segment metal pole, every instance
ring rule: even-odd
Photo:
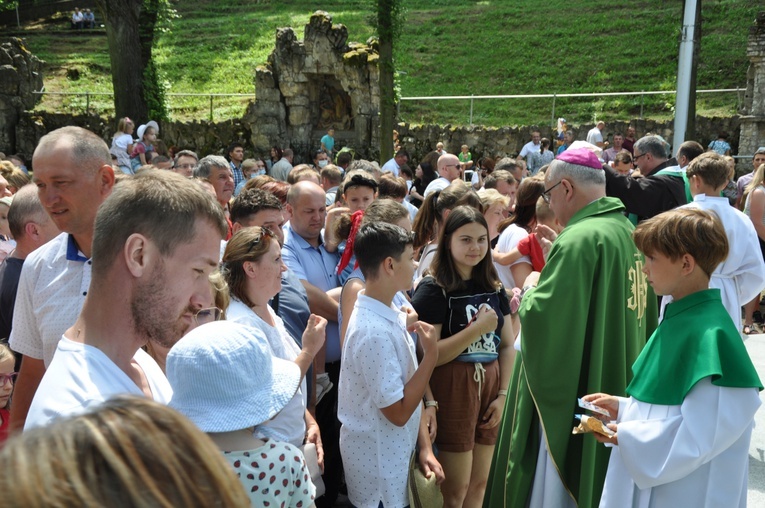
[[[471,93],[470,106],[470,110],[469,125],[473,126],[473,114],[474,102],[474,98],[472,94]]]
[[[551,120],[551,125],[555,126],[556,124],[555,117],[556,99],[557,94],[555,92],[553,95],[552,109]]]
[[[19,13],[18,6],[18,1],[16,4],[16,9],[17,27],[20,28],[21,28],[20,23]]]
[[[736,91],[736,95],[737,103],[736,110],[736,114],[740,114],[741,110],[740,99],[740,90],[737,86]]]
[[[210,94],[210,122],[213,122],[213,96],[214,95]]]
[[[673,149],[679,147],[685,140],[688,123],[690,101],[692,68],[693,64],[694,38],[697,0],[685,0],[685,6],[679,54],[677,81],[677,88],[674,125],[673,132]]]
[[[89,107],[90,101],[90,97],[89,92],[86,92],[86,114],[90,115]]]
[[[639,118],[642,119],[643,117],[644,102],[644,98],[643,91],[641,91],[641,97],[640,95],[641,100],[640,105],[640,114]]]

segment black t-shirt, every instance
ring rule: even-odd
[[[12,321],[18,285],[24,260],[12,257],[8,257],[4,262],[0,264],[0,339],[8,339],[12,328]]]
[[[488,291],[477,287],[473,280],[469,280],[465,289],[446,294],[433,277],[429,276],[422,279],[416,289],[412,299],[412,304],[420,320],[435,325],[442,325],[441,339],[447,338],[465,329],[482,306],[489,305],[496,313],[498,318],[497,327],[493,333],[483,335],[461,353],[455,360],[466,362],[487,362],[498,358],[498,348],[505,316],[510,315],[510,303],[504,288],[494,291]]]

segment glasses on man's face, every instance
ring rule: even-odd
[[[222,314],[222,309],[215,307],[201,309],[195,313],[194,318],[197,325],[201,325],[215,321],[221,320]]]
[[[0,374],[0,386],[5,386],[10,380],[10,382],[14,382],[18,374],[18,372],[11,372],[13,373],[5,374]]]
[[[274,233],[270,229],[265,227],[261,227],[261,232],[257,235],[255,239],[253,239],[249,246],[248,253],[251,252],[254,247],[259,244],[264,236],[270,238],[275,238]]]
[[[647,153],[647,152],[639,155],[635,155],[633,158],[633,164],[636,165],[637,165],[637,161],[642,157],[648,154]]]
[[[545,202],[545,203],[549,204],[551,198],[550,194],[553,189],[562,183],[562,180],[557,183],[548,189],[544,190],[543,194],[542,192],[542,197]]]

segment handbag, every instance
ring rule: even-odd
[[[315,497],[317,498],[321,496],[325,493],[325,485],[322,478],[322,474],[318,462],[318,457],[315,443],[306,443],[300,448],[303,453],[311,478],[316,490]]]
[[[418,464],[417,457],[417,449],[411,455],[409,466],[407,486],[410,508],[442,508],[444,504],[443,497],[439,486],[436,482],[436,476],[433,472],[429,478],[426,478]]]

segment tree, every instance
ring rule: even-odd
[[[141,121],[151,118],[157,120],[167,119],[164,96],[164,89],[152,57],[153,44],[162,26],[162,22],[170,18],[174,13],[168,4],[168,0],[96,0],[98,6],[105,22],[110,58],[114,94],[115,114],[117,118],[129,116]]]
[[[377,0],[377,29],[379,40],[380,99],[380,161],[388,161],[393,155],[393,130],[395,119],[395,87],[394,76],[395,68],[393,58],[394,41],[400,34],[403,17],[403,8],[400,0]]]

